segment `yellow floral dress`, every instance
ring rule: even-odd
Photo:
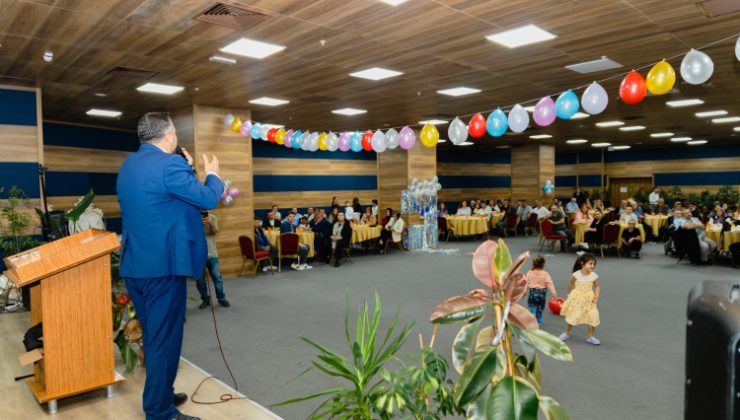
[[[586,324],[593,327],[597,327],[600,323],[599,313],[596,305],[593,301],[594,297],[594,281],[598,278],[597,274],[593,272],[588,275],[583,275],[580,270],[571,275],[576,278],[575,287],[569,294],[561,309],[560,315],[564,317],[567,323],[571,325],[575,325]]]

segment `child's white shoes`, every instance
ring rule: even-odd
[[[600,340],[592,336],[593,337],[587,337],[585,341],[590,344],[595,345],[600,345]]]
[[[562,341],[566,341],[570,339],[570,337],[569,335],[565,333],[561,333],[559,336],[559,339]]]

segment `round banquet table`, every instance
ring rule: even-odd
[[[455,236],[468,236],[488,233],[488,228],[485,217],[471,216],[445,216],[448,222],[448,226],[453,227]]]
[[[667,223],[668,217],[667,215],[658,214],[656,215],[645,215],[644,220],[647,225],[652,229],[653,236],[657,238],[659,235],[659,230]]]
[[[376,226],[372,227],[364,225],[354,224],[352,227],[352,234],[351,243],[353,244],[362,242],[374,239],[379,238],[381,233],[381,226]]]
[[[299,243],[307,245],[309,248],[308,257],[315,257],[314,244],[314,240],[315,236],[314,232],[310,231],[302,231],[301,233],[297,233],[299,236]],[[272,246],[278,247],[278,239],[280,232],[276,230],[267,230],[266,233],[267,237]]]
[[[724,252],[730,252],[730,245],[740,242],[740,230],[734,230],[732,231],[727,231],[723,232],[723,238],[721,248]]]
[[[707,224],[705,228],[705,234],[707,238],[715,242],[718,249],[723,249],[721,248],[722,244],[721,242],[722,236],[722,225],[718,224]],[[729,244],[728,247],[729,250]]]
[[[585,234],[586,230],[590,227],[590,223],[587,221],[583,221],[579,222],[574,222],[572,225],[572,229],[574,236],[574,244],[580,244],[584,242]]]
[[[505,214],[502,212],[492,212],[491,215],[490,220],[490,224],[491,228],[495,228],[497,223],[498,223],[504,219]]]

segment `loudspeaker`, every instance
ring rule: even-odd
[[[732,284],[716,281],[705,281],[695,286],[689,294],[687,315],[685,405],[685,419],[690,420],[740,420],[740,284]]]

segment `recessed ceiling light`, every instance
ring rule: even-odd
[[[282,128],[285,126],[280,124],[275,124],[263,123],[261,124],[263,128],[267,128],[270,129],[275,128],[277,129]]]
[[[396,6],[403,3],[408,0],[380,0],[381,2],[394,6]]]
[[[42,57],[45,62],[52,62],[53,58],[53,52],[49,51],[45,51]]]
[[[528,137],[531,139],[545,139],[552,138],[552,135],[546,134],[540,134],[536,135],[532,135]]]
[[[118,117],[122,115],[122,111],[109,110],[91,108],[85,113],[90,116],[94,116],[114,118]]]
[[[695,113],[695,116],[701,118],[714,117],[723,116],[728,114],[728,111],[724,110],[715,110],[713,111],[709,111],[699,112]]]
[[[668,132],[663,132],[659,133],[653,133],[649,135],[653,138],[660,138],[671,137],[675,134],[674,133]]]
[[[621,126],[625,124],[624,122],[620,121],[603,121],[605,122],[601,122],[594,124],[598,127],[612,127]]]
[[[729,117],[717,118],[710,120],[714,123],[723,123],[736,122],[740,121],[740,117],[736,116],[732,116],[734,117]]]
[[[556,38],[556,35],[544,30],[533,24],[529,24],[524,26],[486,36],[488,40],[510,48],[513,48]]]
[[[254,40],[243,37],[219,49],[219,51],[231,54],[248,57],[259,59],[262,59],[268,56],[281,51],[287,47]]]
[[[468,141],[460,143],[459,142],[458,146],[470,146],[474,144],[473,142],[466,142]]]
[[[569,70],[583,74],[612,69],[623,67],[623,65],[605,56],[599,59],[565,66]]]
[[[494,148],[499,149],[509,149],[512,147],[507,145],[503,145],[501,146],[497,146]]]
[[[357,72],[351,73],[348,75],[355,77],[367,79],[375,81],[397,76],[404,74],[401,72],[395,71],[377,67]]]
[[[108,96],[104,93],[98,92],[94,94],[96,97],[104,97]]]
[[[707,143],[707,140],[695,140],[687,142],[688,145],[702,145]]]
[[[429,120],[420,121],[417,123],[427,125],[425,124],[438,125],[443,125],[448,123],[449,122],[445,120],[435,119],[431,119]]]
[[[740,127],[735,127],[732,129],[736,132],[740,132]]]
[[[671,142],[687,142],[692,140],[692,138],[690,137],[675,137],[670,139]]]
[[[566,143],[571,144],[581,144],[586,143],[589,141],[585,139],[569,139],[571,140],[567,140]]]
[[[685,100],[681,100],[667,101],[666,104],[667,105],[671,107],[683,107],[688,106],[699,105],[704,104],[704,101],[699,99],[683,99]]]
[[[616,146],[612,147],[612,150],[626,150],[631,148],[631,146],[627,145],[618,145],[620,146]]]
[[[446,89],[442,90],[438,90],[436,93],[451,96],[460,96],[478,93],[482,91],[479,89],[464,87],[457,87],[455,88]]]
[[[643,130],[647,127],[637,125],[635,126],[630,126],[620,127],[619,130],[622,131],[636,131]]]
[[[444,143],[448,141],[445,139],[438,139],[438,142],[436,143]]]
[[[260,105],[272,106],[276,106],[283,105],[289,103],[289,101],[287,100],[278,99],[267,97],[261,97],[261,98],[250,100],[249,103]]]
[[[155,83],[147,83],[137,88],[138,91],[152,93],[165,94],[170,95],[182,91],[184,88],[181,86],[168,85]]]
[[[332,110],[331,112],[335,114],[338,114],[351,116],[361,114],[363,114],[367,112],[366,110],[351,108],[344,108],[342,109]]]
[[[237,63],[237,60],[232,58],[215,55],[214,55],[209,58],[209,61],[214,62],[216,62],[224,64],[228,64],[232,65]]]
[[[580,112],[575,113],[570,119],[571,120],[580,119],[584,119],[590,117],[590,115],[586,113]]]
[[[605,142],[601,142],[603,143],[594,143],[590,145],[593,147],[599,147],[597,148],[607,147],[611,146],[611,143]]]

